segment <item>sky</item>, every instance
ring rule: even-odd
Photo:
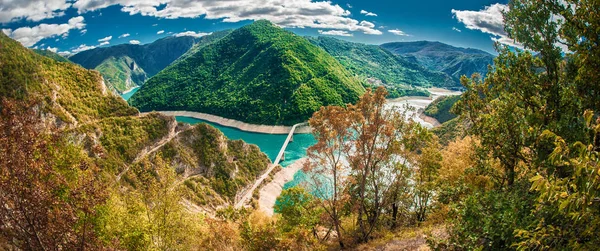
[[[438,41],[460,47],[475,48],[494,53],[493,45],[495,41],[515,46],[503,30],[502,11],[507,9],[507,0],[333,0],[329,1],[313,0],[0,0],[0,28],[4,33],[28,47],[46,49],[64,54],[70,54],[95,48],[127,43],[136,44],[146,44],[167,36],[203,36],[219,30],[239,28],[255,20],[266,19],[282,27],[304,36],[331,36],[350,41],[374,44],[399,41]]]

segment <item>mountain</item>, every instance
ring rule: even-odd
[[[360,82],[334,58],[304,38],[276,26],[267,21],[260,20],[238,29],[216,42],[198,49],[194,54],[173,64],[152,78],[130,99],[130,103],[142,111],[163,110],[183,110],[207,113],[256,124],[279,125],[289,125],[305,121],[323,105],[343,105],[357,101],[364,89]]]
[[[329,37],[308,37],[310,42],[322,48],[339,61],[348,70],[364,78],[371,79],[371,82],[379,80],[390,89],[402,85],[406,86],[439,87],[444,87],[456,85],[455,81],[445,74],[440,72],[428,69],[416,63],[395,55],[375,45],[371,45],[349,42]]]
[[[214,32],[216,33],[199,38],[188,36],[176,36],[166,37],[149,44],[143,45],[124,44],[108,47],[98,48],[81,52],[70,57],[70,60],[88,69],[95,69],[99,71],[105,79],[108,87],[118,93],[121,93],[134,87],[143,85],[146,79],[156,74],[191,49],[194,45],[199,44],[204,45],[215,41],[223,37],[228,32]]]
[[[410,61],[416,62],[431,70],[443,72],[451,76],[455,82],[459,83],[461,75],[465,75],[469,77],[474,73],[480,73],[483,77],[487,72],[487,67],[492,64],[495,57],[491,54],[480,50],[469,48],[460,48],[438,42],[421,41],[415,42],[398,42],[382,44],[381,47],[397,55],[404,57]]]
[[[458,116],[451,111],[453,106],[459,101],[461,96],[457,95],[452,96],[447,96],[441,97],[437,99],[431,103],[425,108],[424,113],[427,116],[435,118],[439,123],[444,123],[457,117]]]
[[[79,159],[89,167],[94,166],[100,169],[99,178],[109,189],[135,191],[143,187],[145,178],[157,176],[154,169],[156,163],[166,162],[177,172],[178,186],[185,191],[185,198],[208,211],[214,211],[217,207],[233,204],[237,193],[257,178],[270,162],[267,156],[256,146],[228,139],[218,130],[206,124],[191,126],[177,123],[174,117],[166,116],[157,113],[143,114],[107,89],[100,74],[96,71],[85,69],[76,64],[60,62],[37,54],[0,32],[0,108],[3,112],[0,121],[2,132],[11,130],[22,131],[21,128],[36,120],[31,126],[41,134],[53,133],[51,151],[56,151],[57,155],[48,155],[61,171],[70,172]],[[32,120],[26,122],[6,121],[9,113],[13,119]],[[15,141],[11,144],[28,144],[33,138],[25,141]],[[21,114],[35,113],[35,116],[13,116]],[[17,159],[21,155],[9,154]],[[29,112],[21,112],[19,106]],[[13,137],[17,134],[1,134]],[[9,173],[2,169],[2,173]]]
[[[34,52],[40,55],[48,57],[60,62],[71,62],[71,61],[64,57],[56,53],[49,50],[33,49]]]

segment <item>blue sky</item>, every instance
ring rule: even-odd
[[[328,2],[311,0],[220,0],[78,0],[0,0],[0,20],[2,31],[27,46],[67,53],[73,53],[92,48],[127,43],[149,43],[162,37],[180,34],[201,36],[217,30],[238,28],[257,19],[267,19],[300,35],[328,35],[351,41],[375,44],[396,41],[413,41],[420,40],[441,41],[455,46],[477,48],[493,53],[493,41],[512,44],[504,32],[500,11],[505,9],[506,0],[449,0],[386,1],[374,0],[369,1],[349,0]]]

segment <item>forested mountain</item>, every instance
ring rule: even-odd
[[[229,140],[218,130],[206,124],[194,126],[178,124],[174,118],[157,114],[140,115],[137,109],[129,106],[124,100],[108,91],[97,72],[85,69],[75,64],[60,62],[37,54],[0,33],[0,95],[2,115],[0,121],[0,188],[2,192],[0,199],[0,231],[11,243],[37,250],[53,247],[76,249],[82,246],[100,246],[121,245],[146,249],[150,244],[149,239],[139,239],[137,234],[148,235],[161,223],[156,222],[163,207],[168,207],[170,217],[175,214],[182,218],[185,213],[180,202],[183,197],[195,207],[209,212],[233,203],[238,192],[257,177],[267,166],[270,161],[256,146]],[[29,238],[32,231],[37,235],[36,242],[19,242]],[[39,220],[15,227],[23,221],[22,217]],[[178,226],[172,233],[180,231],[186,227]],[[100,223],[103,231],[94,231]],[[168,225],[180,224],[170,220]]]
[[[219,41],[203,47],[154,76],[130,99],[130,103],[142,111],[163,110],[185,110],[203,112],[256,124],[279,124],[290,125],[306,120],[323,105],[342,105],[355,102],[364,89],[359,80],[354,77],[334,58],[304,38],[276,26],[267,21],[258,21],[234,31]]]
[[[371,45],[358,43],[349,42],[329,37],[308,37],[310,42],[322,48],[334,57],[340,61],[340,63],[350,71],[364,78],[368,78],[374,81],[380,80],[388,89],[400,86],[443,87],[454,86],[459,84],[443,72],[434,71],[395,55],[375,45]]]
[[[470,78],[473,73],[479,73],[484,77],[488,70],[487,66],[493,64],[494,55],[480,50],[469,48],[460,48],[438,42],[422,41],[416,42],[398,42],[382,44],[381,47],[395,54],[403,57],[410,61],[415,62],[431,70],[443,72],[450,75],[457,84],[463,74]]]
[[[38,49],[33,49],[33,51],[40,55],[48,57],[60,62],[71,62],[68,59],[54,52],[48,50]]]
[[[191,49],[194,45],[198,44],[199,46],[213,42],[223,37],[228,31],[214,33],[203,37],[197,38],[189,36],[176,36],[166,37],[149,44],[144,45],[124,44],[84,51],[68,58],[75,63],[79,64],[88,69],[95,69],[99,71],[105,79],[108,88],[117,92],[121,93],[133,87],[143,85],[146,79],[153,76]]]

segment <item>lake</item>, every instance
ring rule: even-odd
[[[120,95],[125,101],[128,101],[140,88],[141,87],[136,87],[132,89],[128,92],[124,93]]]

